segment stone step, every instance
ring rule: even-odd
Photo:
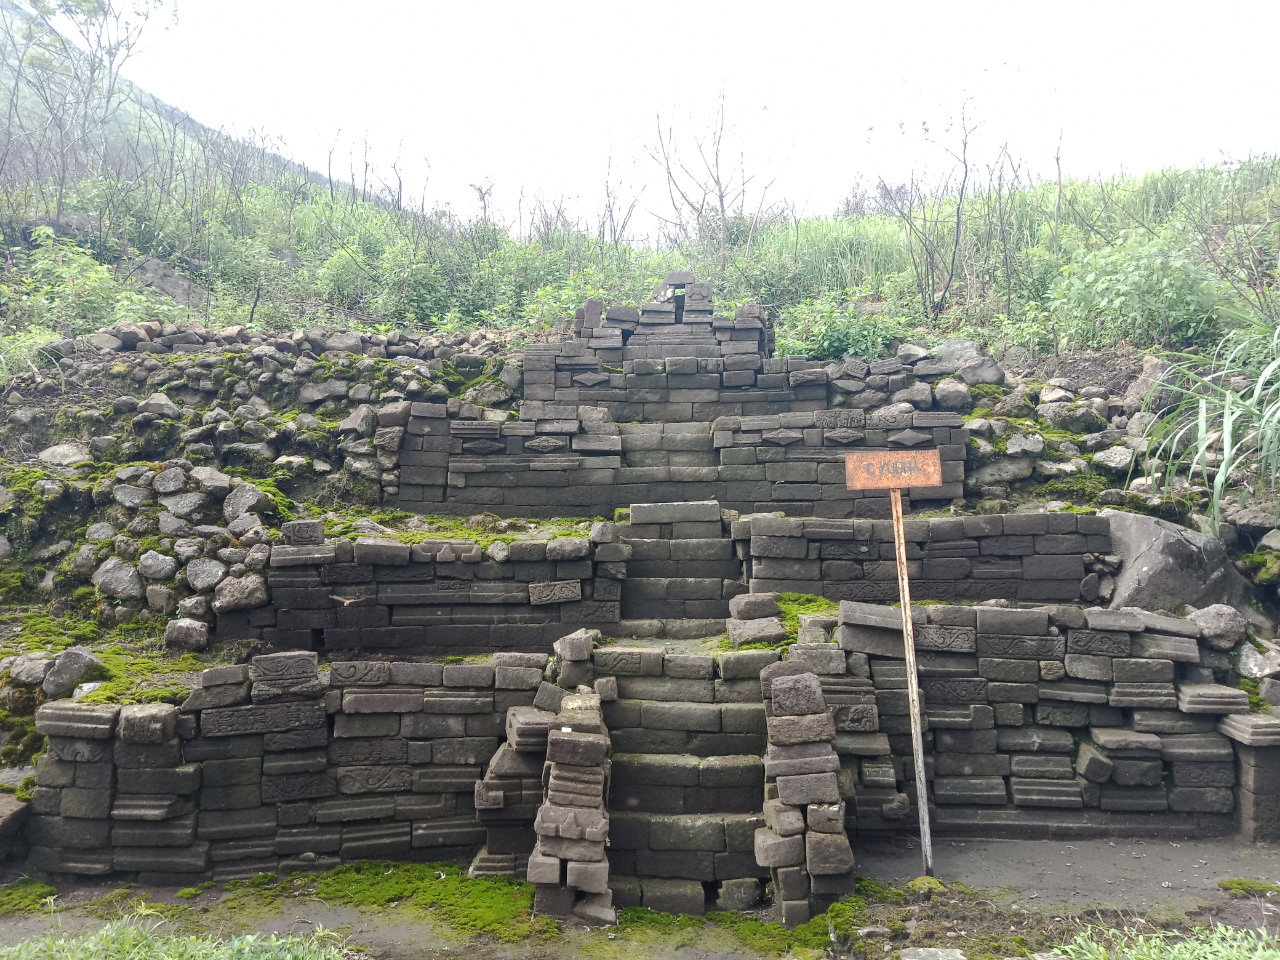
[[[760,814],[674,814],[614,812],[610,814],[610,844],[607,852],[611,875],[690,880],[708,882],[747,878],[766,878],[769,871],[755,863],[754,832],[765,825]]]
[[[764,764],[760,755],[738,754],[702,757],[690,754],[658,753],[614,753],[608,806],[611,811],[674,815],[730,814],[754,814],[762,808],[764,796]]]
[[[1177,839],[1228,835],[1237,830],[1231,814],[1196,814],[1165,812],[1152,813],[1109,811],[1097,809],[1067,809],[1015,807],[930,806],[931,828],[936,836],[991,836],[1051,839],[1122,837],[1166,837]],[[900,822],[905,833],[914,831],[914,814]]]
[[[764,705],[759,700],[759,680],[695,680],[664,677],[618,676],[619,693],[626,698],[602,703],[603,713],[616,752],[711,757],[745,755],[763,756],[766,744]],[[701,697],[700,701],[676,697]],[[742,698],[745,702],[736,702],[727,698]]]

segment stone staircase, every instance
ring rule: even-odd
[[[613,677],[619,699],[601,704],[614,748],[608,808],[611,820],[609,856],[611,881],[616,904],[700,915],[707,909],[744,909],[758,901],[768,871],[755,863],[753,832],[763,826],[765,715],[759,680],[759,669],[778,658],[777,651],[749,651],[719,655],[668,653],[655,649],[612,647],[596,650],[596,673]]]

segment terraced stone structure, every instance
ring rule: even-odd
[[[859,841],[917,828],[906,672],[887,498],[846,489],[842,456],[850,450],[938,449],[943,484],[904,491],[909,506],[934,512],[905,520],[932,821],[940,836],[1207,836],[1241,831],[1247,839],[1280,839],[1280,719],[1253,711],[1233,672],[1250,651],[1243,628],[1107,605],[1126,589],[1119,547],[1130,524],[1071,510],[958,515],[952,504],[968,490],[993,499],[1004,484],[1069,475],[1085,461],[1037,458],[1045,439],[1011,432],[997,461],[993,423],[964,420],[972,388],[1004,378],[989,356],[943,362],[909,343],[892,360],[821,363],[775,355],[770,320],[757,305],[717,318],[709,285],[673,273],[641,309],[586,303],[566,343],[533,344],[491,366],[490,344],[449,347],[430,337],[298,334],[246,346],[237,332],[164,334],[160,325],[125,325],[98,345],[135,361],[133,379],[187,400],[217,393],[233,410],[183,411],[163,392],[119,403],[133,414],[132,460],[167,431],[185,456],[125,466],[90,485],[75,478],[74,463],[124,449],[115,435],[44,451],[67,471],[46,496],[112,512],[62,564],[66,577],[92,583],[122,621],[140,612],[167,617],[166,644],[185,651],[238,642],[257,653],[247,664],[210,668],[183,705],[89,706],[55,698],[38,709],[36,730],[49,738],[30,806],[0,816],[0,847],[43,874],[120,876],[176,886],[306,870],[372,857],[468,860],[473,875],[527,877],[541,912],[603,924],[631,904],[678,912],[748,908],[769,893],[783,922],[797,924],[852,890]],[[607,517],[545,540],[326,535],[323,520],[279,521],[278,490],[218,470],[248,463],[301,471],[321,464],[317,416],[275,417],[265,396],[296,400],[337,420],[343,484],[361,478],[383,504],[421,513]],[[1037,409],[1016,391],[992,415],[1069,417],[1092,429],[1099,449],[1122,441],[1106,395],[1061,399],[1047,388]],[[839,612],[783,623],[782,593],[822,596]],[[235,348],[234,383],[203,355],[165,372],[150,354],[211,352]],[[444,365],[496,374],[457,397],[431,379]],[[402,372],[379,392],[338,375],[373,371],[379,359]],[[144,552],[152,523],[166,539]],[[727,634],[727,644],[680,644]]]
[[[914,500],[945,501],[962,496],[968,433],[960,413],[939,407],[931,385],[956,373],[956,367],[920,359],[828,363],[772,355],[772,330],[760,306],[745,306],[732,318],[714,316],[710,285],[695,283],[690,275],[673,274],[654,291],[654,301],[637,310],[589,301],[577,319],[577,337],[570,343],[527,346],[521,362],[524,401],[515,420],[506,412],[458,402],[405,402],[378,411],[388,441],[398,435],[400,472],[395,502],[405,509],[431,513],[472,513],[481,507],[504,516],[556,516],[571,508],[606,513],[632,503],[713,500],[742,513],[781,510],[793,516],[888,517],[888,498],[845,489],[843,452],[853,449],[939,448],[943,462],[943,485],[909,490]]]

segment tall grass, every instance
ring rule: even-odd
[[[36,940],[0,947],[0,960],[343,960],[344,952],[335,945],[303,937],[246,935],[223,940],[197,936],[165,936],[155,926],[125,919],[111,922],[96,932],[77,936],[50,934]]]
[[[1255,329],[1228,334],[1211,357],[1183,354],[1170,356],[1172,364],[1146,402],[1149,409],[1170,401],[1147,430],[1152,457],[1163,465],[1166,486],[1180,475],[1211,484],[1210,517],[1215,527],[1220,519],[1220,503],[1228,487],[1252,479],[1264,490],[1275,490],[1280,483],[1280,330]]]
[[[1072,943],[1057,948],[1048,954],[1066,960],[1280,960],[1280,945],[1272,935],[1261,931],[1216,925],[1209,929],[1195,931],[1187,935],[1162,932],[1143,934],[1130,929],[1121,930],[1095,927],[1077,937]]]

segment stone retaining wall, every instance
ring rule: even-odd
[[[653,621],[697,621],[701,636],[718,634],[732,598],[747,592],[799,592],[827,597],[892,602],[897,596],[890,522],[726,514],[715,500],[686,503],[632,504],[631,523],[595,523],[584,536],[495,544],[485,551],[474,542],[433,540],[410,545],[372,537],[324,542],[318,522],[285,523],[284,541],[271,547],[266,579],[270,605],[218,615],[219,637],[261,639],[274,650],[321,649],[340,657],[399,651],[405,656],[469,655],[501,649],[547,651],[554,640],[583,627],[599,627],[609,636],[655,635]],[[924,600],[1090,601],[1098,597],[1099,576],[1090,569],[1111,549],[1106,518],[1063,513],[907,520],[905,528],[913,597]]]
[[[589,632],[564,639],[555,662],[535,653],[497,653],[490,662],[339,661],[318,674],[314,653],[279,653],[208,671],[185,705],[87,706],[59,700],[39,708],[36,729],[49,738],[23,834],[32,870],[69,875],[128,875],[146,883],[185,885],[332,866],[363,858],[472,860],[477,875],[522,874],[541,834],[573,840],[560,813],[577,791],[588,805],[608,801],[600,826],[609,838],[607,880],[614,903],[698,912],[707,905],[751,905],[768,870],[795,918],[845,891],[847,875],[806,839],[800,862],[773,841],[812,832],[861,838],[914,829],[912,770],[900,632],[892,609],[845,602],[834,643],[811,640],[823,623],[807,620],[808,642],[793,645],[782,663],[776,650],[690,654],[619,645],[591,649]],[[931,606],[917,614],[932,813],[937,833],[992,836],[1211,835],[1242,829],[1249,839],[1275,838],[1280,779],[1280,720],[1248,712],[1242,692],[1214,683],[1226,657],[1199,643],[1190,621],[1130,611]],[[604,868],[585,868],[599,850],[547,843],[538,856],[580,864],[548,885],[546,908],[603,910]],[[551,726],[609,739],[613,756],[603,775],[568,771],[549,788],[542,763]],[[816,674],[824,705],[795,717],[765,700],[761,679]],[[821,774],[823,788],[802,804],[811,777]],[[807,821],[804,803],[817,803],[822,826]],[[538,814],[559,803],[556,823]]]
[[[1111,553],[1110,523],[1105,517],[1067,514],[1013,514],[903,521],[912,599],[976,601],[998,599],[1029,601],[1095,601],[1099,595],[1099,575],[1090,568],[1099,556]],[[898,598],[892,522],[752,517],[734,522],[731,531],[737,555],[745,559],[751,592],[794,592],[825,596],[833,600],[894,601]]]
[[[529,345],[523,358],[525,397],[516,420],[507,413],[457,401],[400,403],[378,410],[380,444],[399,442],[399,506],[423,513],[470,513],[481,507],[502,515],[551,516],[588,512],[606,513],[634,502],[717,500],[741,512],[782,510],[793,516],[888,517],[888,499],[845,489],[844,451],[938,448],[943,459],[942,486],[907,490],[914,500],[941,501],[963,496],[964,466],[969,435],[960,413],[934,409],[930,384],[954,370],[888,360],[869,365],[852,359],[834,365],[796,358],[764,358],[753,353],[707,358],[627,359],[618,371],[604,369],[595,352],[579,343]],[[911,395],[889,410],[868,411],[889,402],[890,396]]]

